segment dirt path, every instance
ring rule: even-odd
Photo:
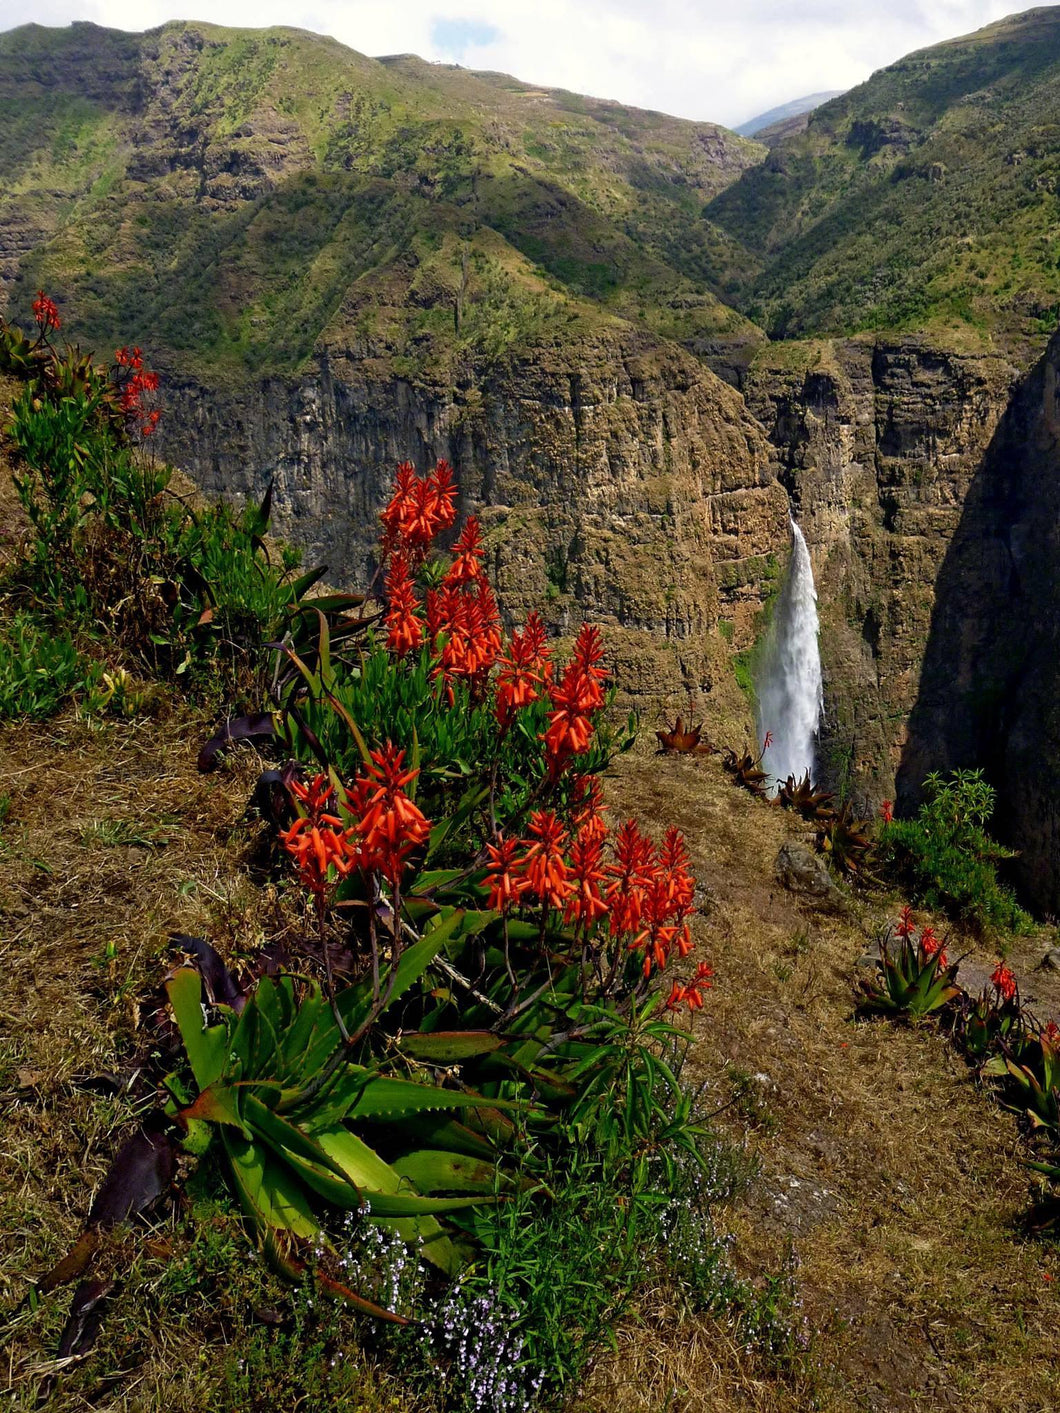
[[[617,1355],[601,1366],[584,1410],[867,1409],[959,1409],[967,1413],[1043,1413],[1060,1408],[1060,1252],[1019,1232],[1031,1185],[1015,1121],[982,1091],[952,1045],[930,1025],[914,1028],[852,1020],[856,964],[886,917],[854,902],[838,914],[803,905],[775,881],[774,859],[785,838],[809,836],[789,814],[765,806],[731,784],[717,761],[633,756],[620,760],[609,793],[617,812],[634,814],[657,834],[670,822],[685,830],[698,876],[715,901],[701,928],[699,949],[717,969],[716,985],[697,1023],[696,1067],[723,1101],[736,1083],[750,1086],[754,1100],[728,1116],[727,1131],[738,1138],[752,1120],[751,1144],[761,1163],[761,1177],[732,1222],[748,1268],[777,1270],[792,1252],[812,1347],[805,1370],[786,1382],[767,1377],[720,1336],[715,1322],[680,1318],[663,1300],[620,1335]],[[1051,999],[1055,982],[1034,981]]]

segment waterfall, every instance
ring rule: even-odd
[[[815,744],[823,701],[822,676],[818,639],[819,629],[817,599],[808,549],[799,526],[791,519],[793,543],[789,567],[775,607],[755,683],[759,739],[764,744],[768,732],[772,742],[762,753],[762,768],[780,784],[791,774],[798,779],[809,773],[812,780],[815,775]]]

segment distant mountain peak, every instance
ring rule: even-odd
[[[750,119],[733,129],[738,135],[750,137],[775,124],[807,113],[833,98],[840,96],[846,90],[830,90],[816,93],[799,98],[771,109]]]

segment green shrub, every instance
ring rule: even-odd
[[[18,612],[0,630],[0,720],[45,719],[59,709],[75,690],[86,683],[86,667],[68,633],[52,631],[42,620],[27,612]]]
[[[882,827],[879,850],[886,866],[920,904],[946,912],[981,931],[1028,931],[1033,921],[1019,905],[1012,891],[997,878],[997,865],[1015,855],[991,838],[984,828],[994,812],[996,793],[978,770],[956,770],[947,780],[935,771],[925,781],[926,798],[914,820],[895,820]]]
[[[57,614],[74,633],[104,639],[119,656],[165,678],[178,678],[191,695],[257,701],[263,688],[261,644],[281,634],[290,607],[309,580],[290,580],[299,556],[286,548],[271,556],[263,545],[271,500],[240,510],[221,503],[196,511],[170,492],[171,473],[146,453],[141,441],[153,430],[156,413],[145,414],[138,399],[158,381],[124,350],[110,374],[72,348],[60,354],[46,342],[37,345],[22,371],[29,379],[13,405],[10,432],[18,456],[14,485],[33,532],[28,559],[13,575],[24,599],[48,615]]]

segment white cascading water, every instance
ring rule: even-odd
[[[762,752],[762,768],[780,785],[790,774],[798,780],[807,774],[815,779],[815,747],[823,700],[817,598],[809,553],[800,527],[791,519],[793,543],[790,562],[769,629],[755,685],[760,745],[771,737],[769,746]]]

